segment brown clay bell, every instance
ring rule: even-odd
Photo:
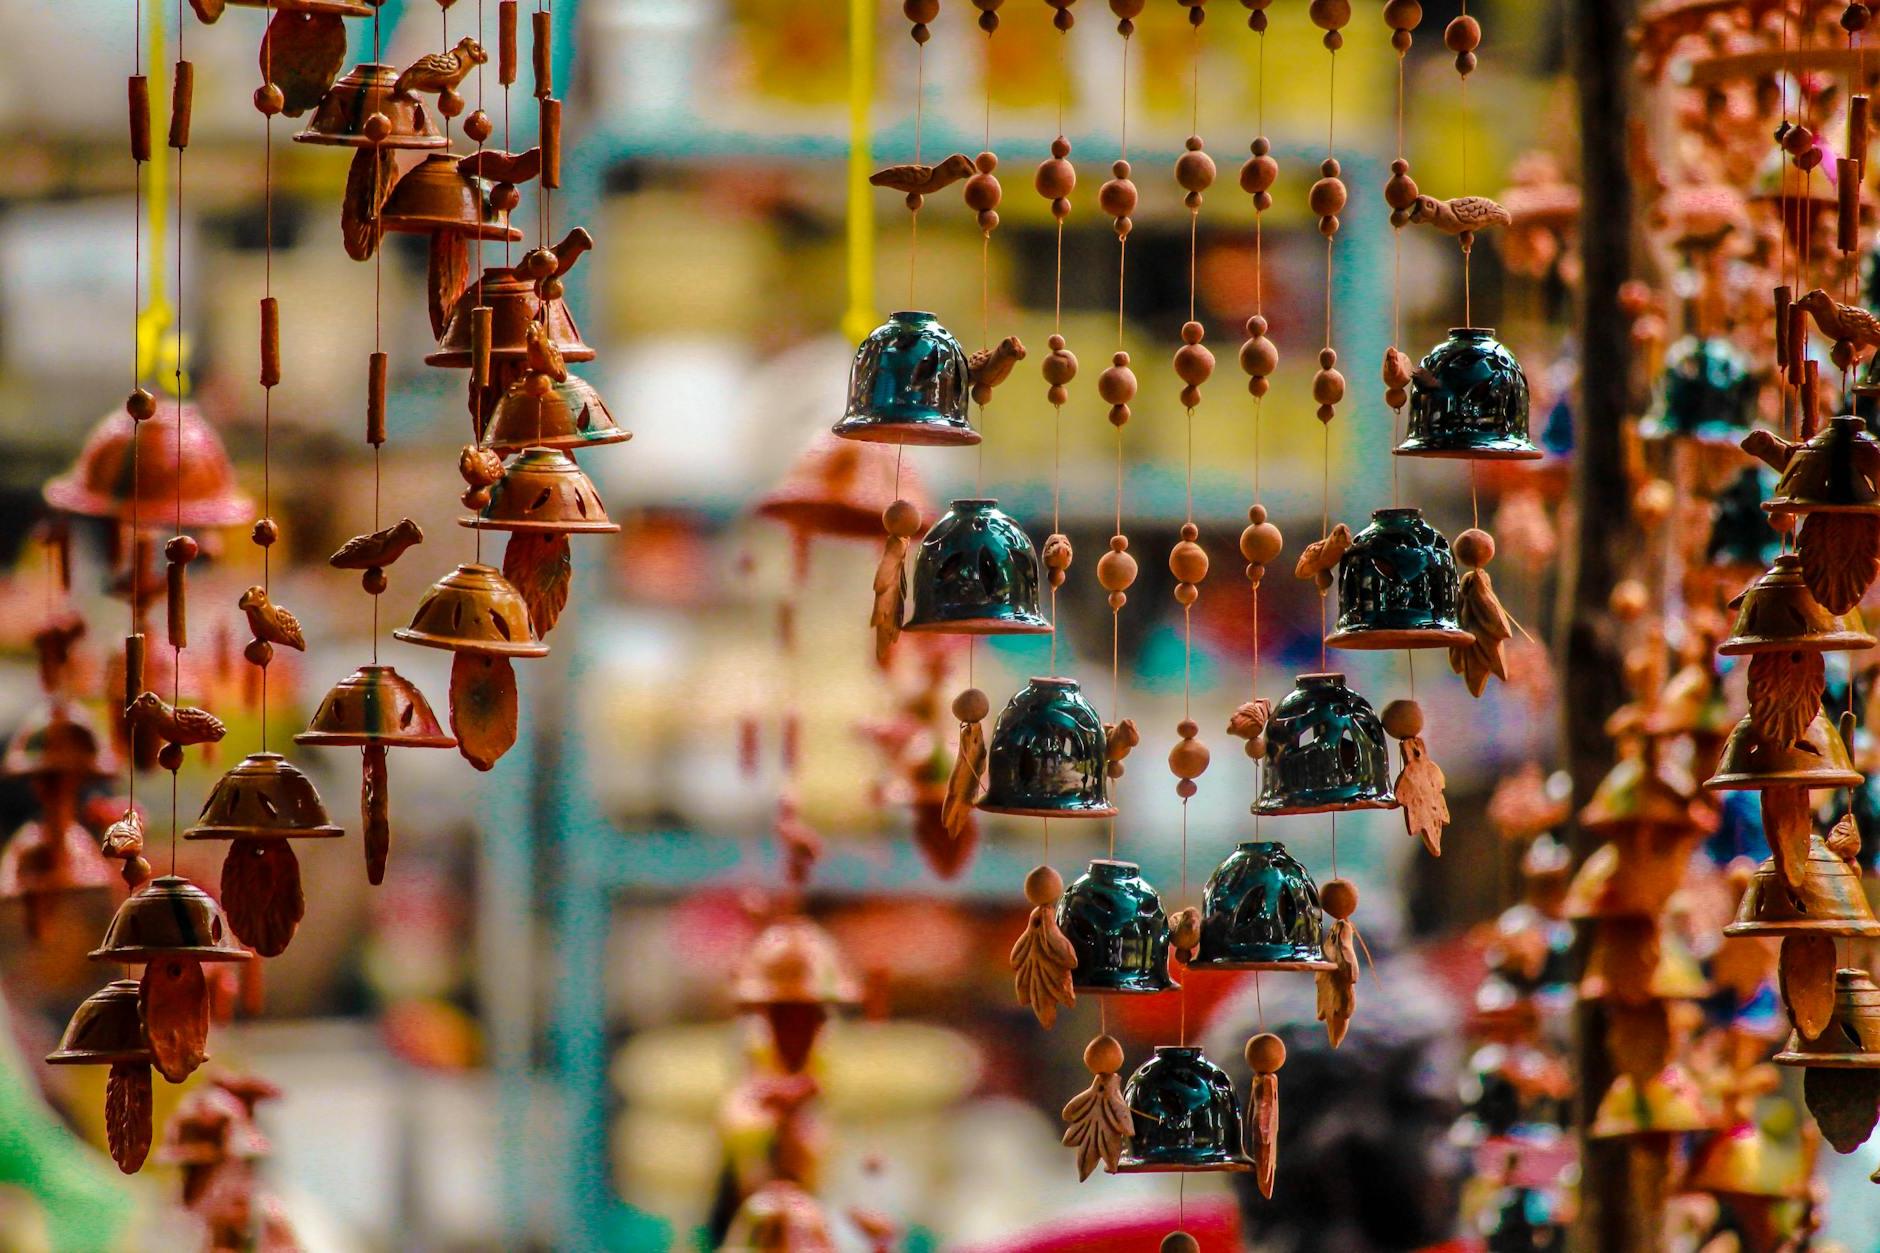
[[[120,979],[111,982],[81,1002],[68,1022],[56,1050],[46,1056],[45,1062],[56,1065],[105,1065],[150,1063],[151,1055],[144,1031],[139,1002],[139,984],[136,980]]]
[[[443,730],[421,690],[389,665],[370,664],[359,668],[329,689],[306,729],[294,737],[297,744],[324,746],[364,746],[373,744],[421,748],[452,748],[457,741]]]
[[[417,166],[400,176],[379,213],[385,231],[422,234],[449,233],[487,240],[520,242],[524,232],[510,225],[507,213],[492,206],[479,181],[460,171],[458,158],[444,151],[427,154]]]
[[[1818,713],[1801,739],[1790,745],[1772,744],[1761,736],[1749,716],[1745,716],[1729,735],[1715,774],[1703,784],[1709,790],[1761,790],[1780,787],[1843,788],[1860,786],[1864,778],[1853,767],[1842,737],[1824,713]]]
[[[1752,876],[1740,900],[1735,920],[1724,929],[1725,936],[1816,934],[1835,936],[1880,936],[1880,927],[1866,898],[1858,869],[1833,851],[1817,833],[1809,835],[1808,856],[1799,890],[1788,887],[1774,858],[1765,859]]]
[[[528,377],[516,380],[504,393],[483,435],[483,447],[506,454],[534,446],[568,451],[626,441],[632,434],[617,424],[594,386],[570,372],[561,383],[542,375],[546,387]],[[878,512],[869,518],[875,534],[879,532]]]
[[[143,964],[164,957],[186,957],[205,962],[250,960],[252,954],[230,941],[221,908],[208,893],[180,876],[166,875],[151,879],[120,905],[106,931],[100,947],[89,954],[92,959],[127,964]]]
[[[475,516],[460,518],[460,524],[474,529],[563,534],[619,532],[620,526],[610,520],[592,483],[567,452],[547,447],[531,447],[508,458],[502,478],[491,487],[489,501]]]
[[[408,626],[394,630],[394,637],[409,643],[451,651],[515,657],[546,656],[550,647],[536,638],[526,604],[513,585],[491,566],[465,562],[427,589]]]
[[[69,821],[60,836],[53,836],[42,821],[31,821],[15,832],[0,855],[0,900],[19,900],[25,910],[25,928],[30,939],[40,938],[50,901],[66,893],[102,890],[111,886],[116,876],[114,867],[103,855],[98,841],[84,827]]]
[[[258,840],[339,837],[344,831],[329,822],[327,812],[310,779],[278,753],[258,752],[246,757],[217,780],[196,822],[182,833],[187,840]]]
[[[1865,420],[1852,414],[1832,417],[1822,430],[1802,444],[1787,444],[1762,430],[1745,440],[1745,449],[1776,464],[1782,472],[1772,496],[1763,502],[1764,509],[1773,513],[1805,514],[1819,512],[1880,513],[1880,443],[1868,433]],[[1749,440],[1759,440],[1753,448]]]
[[[179,406],[167,400],[157,404],[154,415],[137,424],[121,409],[104,416],[93,428],[72,469],[46,483],[42,493],[49,507],[69,513],[129,523],[133,511],[132,490],[136,490],[136,507],[145,523],[171,525],[179,515],[185,527],[234,526],[253,517],[254,503],[237,488],[231,464],[219,437],[194,405]],[[133,437],[136,441],[136,474],[133,469]]]
[[[266,8],[278,12],[291,12],[317,14],[328,14],[344,17],[363,17],[372,15],[375,6],[360,0],[220,0],[225,4],[238,7]]]
[[[783,483],[758,501],[756,514],[790,528],[801,535],[879,541],[883,531],[883,513],[896,497],[892,487],[896,457],[892,447],[842,439],[828,432],[820,432],[794,461]],[[911,458],[902,471],[900,497],[914,503],[921,517],[931,513],[914,476]]]
[[[1857,616],[1850,614],[1851,622],[1824,609],[1809,591],[1804,580],[1800,555],[1787,551],[1778,556],[1772,566],[1729,604],[1738,611],[1731,637],[1718,646],[1717,653],[1728,656],[1788,652],[1822,652],[1874,648],[1874,638],[1862,630]]]
[[[1833,1019],[1828,1029],[1811,1042],[1797,1032],[1791,1034],[1787,1048],[1772,1059],[1779,1065],[1852,1069],[1880,1069],[1880,991],[1867,971],[1853,968],[1836,969]]]
[[[307,128],[293,136],[295,142],[324,145],[410,149],[447,148],[449,142],[438,130],[426,106],[418,96],[393,91],[400,74],[395,66],[362,62],[332,85],[318,104]]]
[[[564,362],[592,361],[596,354],[582,339],[563,299],[543,299],[538,284],[549,279],[560,279],[593,244],[592,238],[584,229],[576,228],[551,249],[534,251],[554,260],[540,275],[526,261],[513,267],[490,267],[459,295],[447,319],[436,350],[425,357],[426,364],[446,368],[469,368],[473,363],[473,310],[481,306],[490,308],[490,356],[500,361],[513,362],[529,356],[527,334],[531,322],[543,321],[548,341]]]
[[[104,743],[83,708],[66,702],[49,703],[29,718],[8,742],[0,765],[0,774],[16,777],[54,775],[82,778],[109,778],[117,772],[118,764],[108,745]]]

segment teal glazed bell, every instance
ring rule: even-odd
[[[1251,810],[1260,815],[1308,814],[1348,810],[1395,808],[1397,804],[1390,781],[1387,745],[1381,722],[1369,702],[1345,684],[1342,673],[1298,675],[1295,688],[1274,709],[1269,723],[1261,793]]]
[[[1329,646],[1349,649],[1388,649],[1469,645],[1474,639],[1457,624],[1459,577],[1449,543],[1442,534],[1424,520],[1421,509],[1406,507],[1375,510],[1370,524],[1357,533],[1339,568],[1339,615],[1334,633],[1325,639]]]
[[[1078,991],[1093,994],[1146,994],[1164,991],[1175,986],[1168,972],[1169,928],[1159,896],[1133,863],[1108,859],[1092,859],[1085,874],[1069,884],[1057,907],[1057,922],[1078,956],[1072,984]]]
[[[1322,913],[1318,891],[1308,871],[1277,841],[1243,841],[1211,875],[1204,890],[1200,944],[1191,967],[1224,970],[1333,970],[1322,949]]]
[[[1039,612],[1039,559],[1026,532],[991,499],[958,499],[922,540],[914,562],[910,617],[901,629],[911,632],[977,635],[1051,633],[1052,626]]]
[[[1134,1116],[1133,1129],[1118,1166],[1118,1173],[1250,1171],[1255,1164],[1242,1150],[1242,1122],[1233,1081],[1222,1069],[1208,1060],[1198,1046],[1157,1046],[1153,1056],[1133,1073],[1125,1086],[1125,1099]]]
[[[1095,818],[1112,816],[1116,811],[1107,799],[1107,742],[1103,723],[1072,679],[1035,677],[1009,701],[997,720],[988,750],[987,791],[978,808],[989,812],[1048,818]]]
[[[1539,459],[1544,453],[1529,437],[1529,388],[1524,372],[1512,353],[1495,338],[1492,328],[1456,328],[1424,358],[1413,375],[1406,440],[1394,450],[1397,455],[1487,460]]]
[[[971,388],[966,354],[956,338],[929,312],[908,311],[895,313],[861,343],[852,362],[846,414],[832,429],[837,436],[861,441],[920,445],[972,445],[981,439],[966,416]]]
[[[1728,338],[1687,336],[1674,343],[1668,351],[1657,411],[1641,424],[1641,434],[1648,439],[1692,437],[1709,442],[1736,443],[1748,430],[1754,419],[1759,384],[1752,375],[1745,355]]]

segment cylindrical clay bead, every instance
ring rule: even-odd
[[[499,11],[499,80],[504,87],[514,84],[517,76],[517,23],[518,19],[517,0],[501,0]]]
[[[265,388],[273,388],[281,381],[279,341],[278,300],[271,296],[263,298],[260,303],[261,342],[260,349],[260,384]]]
[[[546,99],[553,95],[551,16],[548,10],[538,10],[532,14],[532,65],[534,77],[534,93],[538,99]]]
[[[388,358],[385,352],[374,352],[370,356],[367,415],[367,442],[375,447],[383,444],[386,439],[386,416],[385,412],[387,367]]]
[[[1775,361],[1778,368],[1786,372],[1789,367],[1789,310],[1793,300],[1793,289],[1784,283],[1774,288],[1775,340]]]
[[[132,633],[125,638],[124,704],[127,708],[144,689],[146,637],[141,633]]]
[[[1859,248],[1859,224],[1861,185],[1858,161],[1852,157],[1837,158],[1838,193],[1837,246],[1842,253],[1852,253]]]
[[[472,382],[480,387],[487,386],[490,379],[491,347],[493,328],[493,311],[491,306],[473,306],[471,325],[471,360]]]
[[[128,110],[130,133],[131,154],[135,162],[148,162],[151,158],[151,142],[149,81],[146,75],[135,75],[128,79]]]
[[[560,186],[561,131],[561,100],[546,97],[540,103],[540,141],[542,153],[541,185],[545,188],[557,190]]]
[[[167,639],[173,648],[181,649],[187,647],[187,563],[172,559],[166,565],[167,597]]]
[[[172,107],[168,142],[170,147],[181,150],[188,146],[190,130],[193,95],[193,64],[186,60],[176,61],[172,97]]]

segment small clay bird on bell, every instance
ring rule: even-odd
[[[967,414],[971,383],[968,358],[955,336],[930,312],[906,311],[895,313],[860,344],[851,366],[846,414],[832,429],[840,437],[871,442],[934,446],[978,444],[981,436],[971,427]]]
[[[394,66],[364,62],[350,70],[325,92],[306,128],[293,136],[294,142],[366,148],[427,149],[448,147],[448,140],[438,130],[429,110],[417,97],[395,90],[400,74]]]

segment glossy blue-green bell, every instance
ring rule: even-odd
[[[1783,535],[1771,525],[1769,515],[1762,510],[1762,501],[1774,493],[1776,478],[1770,471],[1758,464],[1743,467],[1737,476],[1715,496],[1711,509],[1710,530],[1706,544],[1706,556],[1710,566],[1761,571],[1767,568],[1781,551]]]
[[[1657,410],[1640,424],[1640,432],[1646,439],[1692,437],[1709,442],[1736,443],[1747,432],[1755,416],[1759,384],[1751,372],[1747,358],[1733,342],[1721,336],[1702,337],[1691,335],[1679,339],[1668,349]]]
[[[1057,906],[1057,923],[1078,956],[1072,984],[1078,991],[1096,994],[1141,994],[1161,992],[1175,986],[1168,972],[1169,928],[1159,896],[1132,862],[1095,858],[1084,873],[1067,887]]]
[[[861,441],[921,445],[972,445],[981,439],[968,420],[970,385],[967,355],[955,337],[930,312],[906,311],[891,314],[888,322],[871,333],[859,346],[852,364],[845,417],[832,428],[837,436]]]
[[[903,631],[949,634],[1049,634],[1053,627],[1039,612],[1039,558],[1025,530],[990,499],[958,499],[927,533],[916,554],[911,582],[911,612]]]
[[[1495,338],[1492,328],[1456,328],[1424,358],[1413,375],[1406,440],[1394,450],[1397,455],[1481,459],[1535,459],[1544,455],[1529,437],[1529,387],[1524,372],[1512,353]]]
[[[1134,1116],[1132,1132],[1118,1166],[1118,1173],[1228,1171],[1249,1171],[1255,1163],[1242,1149],[1242,1122],[1234,1081],[1196,1046],[1162,1046],[1129,1077],[1123,1094]]]
[[[1330,970],[1335,966],[1323,956],[1322,913],[1318,891],[1308,871],[1277,841],[1246,840],[1217,867],[1205,885],[1199,947],[1190,967],[1224,970]]]
[[[1369,702],[1345,684],[1342,673],[1298,675],[1295,688],[1274,707],[1266,732],[1267,744],[1260,795],[1252,811],[1264,815],[1301,814],[1396,807],[1383,725]]]
[[[1334,632],[1325,640],[1329,646],[1350,649],[1389,649],[1470,645],[1474,639],[1456,621],[1460,579],[1447,538],[1426,522],[1419,508],[1403,507],[1374,510],[1371,523],[1358,532],[1341,562],[1338,577],[1340,611]]]
[[[1072,679],[1035,677],[1010,700],[997,720],[988,748],[987,791],[978,808],[989,812],[1050,818],[1092,818],[1112,816],[1116,811],[1107,798],[1107,741],[1103,723]]]

